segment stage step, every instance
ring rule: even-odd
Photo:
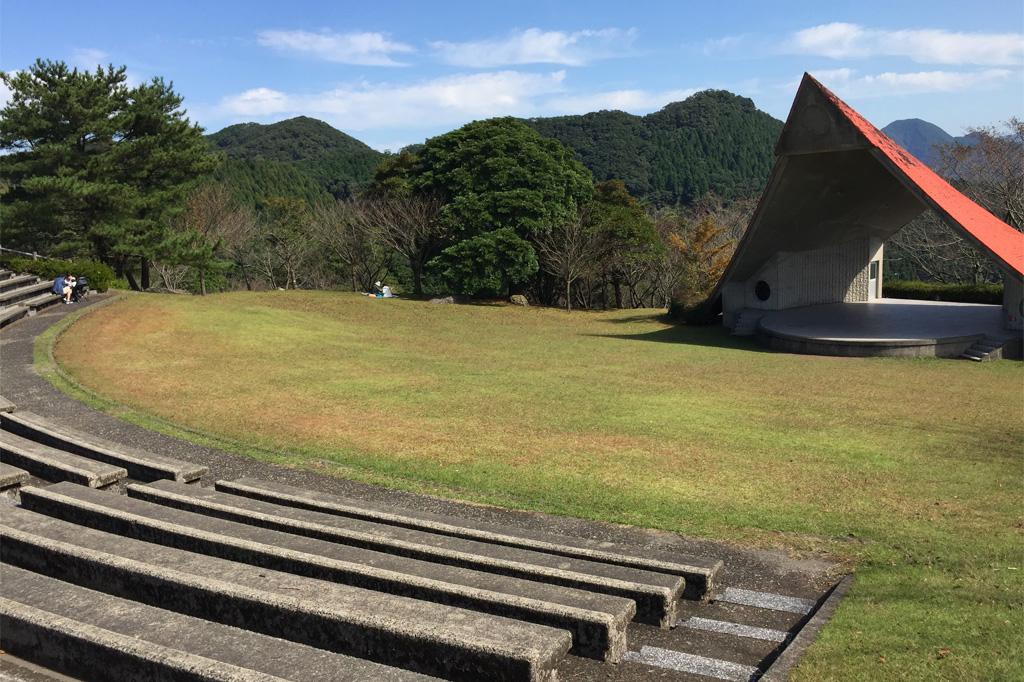
[[[766,314],[764,310],[744,309],[738,313],[731,333],[735,336],[752,336],[756,334],[760,320]]]
[[[0,414],[0,425],[5,430],[35,441],[89,458],[125,468],[132,479],[143,481],[151,481],[159,479],[169,479],[187,482],[198,479],[208,471],[207,467],[151,453],[140,449],[118,444],[63,426],[30,412],[19,411],[11,414]]]
[[[28,481],[30,476],[28,472],[6,463],[0,462],[0,490],[4,490],[10,488],[19,486]]]
[[[345,682],[379,681],[388,682],[425,682],[433,678],[368,661],[321,650],[309,646],[145,605],[5,564],[0,566],[5,596],[0,601],[0,645],[4,650],[24,659],[76,677],[118,680],[277,680]]]
[[[637,605],[636,620],[666,627],[671,627],[685,583],[682,577],[471,540],[274,504],[206,489],[169,490],[164,486],[156,485],[146,494],[148,499],[191,511],[296,534],[412,558],[632,599]]]
[[[571,646],[571,635],[564,630],[270,570],[105,533],[18,508],[0,508],[0,554],[6,563],[154,606],[271,635],[352,656],[454,680],[554,680],[556,666]]]
[[[1001,359],[1001,350],[1004,344],[1002,340],[987,336],[977,341],[959,357],[977,362]]]
[[[0,295],[0,305],[8,306],[17,303],[19,304],[29,299],[37,297],[45,293],[57,300],[61,298],[50,291],[52,284],[49,282],[36,282],[4,290]]]
[[[721,560],[650,551],[645,551],[642,556],[622,549],[610,543],[476,521],[453,516],[392,507],[250,478],[234,481],[216,481],[216,490],[276,504],[444,535],[530,550],[684,577],[686,582],[685,597],[695,599],[709,597],[713,589],[715,576],[723,565]]]
[[[295,574],[435,602],[565,629],[573,633],[573,654],[616,662],[625,654],[627,626],[636,610],[631,600],[406,558],[221,519],[152,503],[63,484],[42,489],[27,488],[22,494],[22,506],[29,510],[131,538]],[[160,487],[176,487],[181,495],[188,497],[195,487],[164,481]],[[145,495],[150,486],[132,485],[129,489],[133,498]]]
[[[25,470],[32,474],[48,481],[67,481],[92,488],[102,487],[113,484],[127,476],[126,469],[76,455],[26,439],[6,431],[0,431],[0,461]]]

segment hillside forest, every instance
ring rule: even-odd
[[[123,66],[80,71],[60,62],[39,60],[28,70],[0,75],[12,94],[0,115],[0,209],[4,247],[59,258],[98,260],[111,266],[127,287],[211,292],[231,289],[306,288],[368,291],[378,280],[407,295],[500,298],[522,293],[533,303],[578,308],[696,306],[716,284],[748,222],[773,162],[773,146],[782,124],[742,97],[723,91],[704,91],[644,117],[616,111],[527,120],[504,118],[477,121],[395,153],[382,153],[316,119],[300,117],[267,125],[245,122],[208,135],[188,119],[182,98],[162,78],[129,87]],[[937,167],[997,215],[1020,229],[1022,124],[1011,121],[1012,136],[990,128],[934,147]],[[995,280],[996,275],[982,258],[960,258],[970,248],[927,214],[904,229],[888,248],[889,271],[911,279],[960,282]],[[916,135],[915,126],[902,122],[901,135]]]

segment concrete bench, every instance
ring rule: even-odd
[[[23,317],[28,313],[27,309],[16,305],[0,308],[0,327],[3,327]]]
[[[68,481],[93,488],[108,486],[127,477],[127,471],[122,467],[115,466],[76,455],[23,438],[6,431],[0,431],[0,462],[23,469],[32,474],[48,481]]]
[[[261,681],[280,680],[336,682],[425,682],[435,678],[216,623],[135,602],[4,564],[0,566],[5,596],[0,599],[0,645],[7,652],[77,678],[124,680],[218,680]]]
[[[0,277],[0,294],[24,287],[38,283],[38,277],[34,275],[28,274],[12,276],[10,272],[5,270],[4,272],[9,274]],[[0,301],[6,300],[0,297]],[[48,284],[52,287],[52,282]]]
[[[723,564],[722,560],[646,550],[642,555],[633,550],[628,551],[611,543],[463,519],[454,516],[376,505],[371,502],[249,478],[235,481],[216,481],[216,488],[221,491],[278,504],[446,535],[605,563],[682,576],[686,581],[685,597],[692,599],[709,598],[713,592],[715,579]]]
[[[87,490],[79,486],[64,484],[43,489],[28,489],[22,493],[22,507],[104,531],[177,548],[305,576],[425,600],[564,629],[573,634],[573,653],[601,660],[619,662],[626,649],[626,629],[636,610],[631,600],[381,553],[207,516],[144,501]],[[156,485],[177,486],[186,495],[193,486],[162,481]],[[145,493],[149,486],[131,485],[131,494]]]
[[[169,479],[187,482],[197,480],[208,471],[207,467],[159,455],[128,446],[118,444],[56,423],[26,410],[7,414],[0,414],[0,425],[5,430],[29,439],[85,457],[125,468],[132,479],[144,481],[151,481],[159,479]]]
[[[46,293],[19,301],[18,305],[28,310],[32,314],[47,306],[56,304],[62,301],[62,297],[51,293]]]
[[[571,635],[563,630],[285,573],[113,535],[18,508],[0,508],[0,555],[6,563],[153,606],[266,634],[331,651],[454,680],[520,680],[530,682],[554,681],[557,665],[571,646]]]
[[[0,305],[10,305],[47,294],[57,300],[61,297],[51,292],[52,283],[47,282],[40,282],[23,285],[0,292]]]
[[[29,480],[30,474],[26,471],[8,464],[0,462],[0,490],[4,490],[21,485]]]
[[[10,412],[14,411],[16,407],[14,403],[2,396],[0,396],[0,412]]]
[[[395,555],[631,599],[637,604],[636,620],[669,628],[673,622],[686,580],[677,576],[453,537],[395,526],[289,507],[206,489],[172,489],[168,486],[153,485],[145,494],[147,500],[226,519]]]

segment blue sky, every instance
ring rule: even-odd
[[[545,116],[614,108],[644,114],[705,88],[723,88],[752,98],[758,107],[784,120],[801,73],[810,71],[879,127],[899,118],[925,118],[955,135],[972,125],[990,125],[1024,113],[1024,4],[1019,0],[978,2],[685,2],[602,1],[552,2],[481,0],[474,2],[319,2],[288,1],[68,2],[0,0],[0,70],[23,69],[39,56],[92,68],[97,62],[123,64],[134,81],[159,76],[173,81],[192,117],[210,131],[241,121],[271,122],[302,114],[322,119],[379,149],[396,149],[477,119],[500,115]]]

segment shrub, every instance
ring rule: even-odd
[[[44,279],[53,279],[60,275],[71,273],[76,276],[83,276],[87,278],[90,289],[102,292],[110,287],[114,279],[114,271],[107,265],[96,261],[83,259],[71,260],[42,259],[36,260],[29,258],[7,256],[0,258],[0,263],[7,269],[20,273],[34,274]]]
[[[974,284],[948,284],[915,280],[888,280],[883,282],[883,296],[887,298],[933,300],[951,302],[979,303],[988,304],[1002,304],[1003,292],[1003,285],[990,283]]]

